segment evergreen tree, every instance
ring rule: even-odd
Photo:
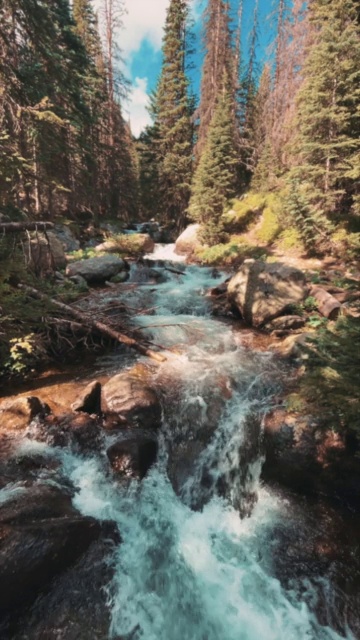
[[[205,242],[213,244],[222,240],[224,236],[222,218],[226,204],[235,195],[237,179],[236,170],[238,163],[237,153],[233,143],[234,120],[233,105],[233,97],[231,83],[224,78],[224,88],[218,99],[212,120],[208,132],[206,144],[195,173],[192,188],[192,194],[189,207],[189,213],[191,218],[202,225],[202,237]]]
[[[173,224],[178,230],[184,226],[187,206],[189,201],[192,169],[193,126],[191,122],[192,108],[192,101],[189,95],[189,85],[186,72],[187,25],[189,10],[186,0],[171,0],[167,14],[163,44],[163,65],[157,89],[153,103],[153,110],[157,134],[156,143],[156,152],[158,169],[160,201],[159,208],[164,222]]]
[[[218,97],[224,88],[223,84],[225,76],[230,79],[233,103],[233,110],[236,111],[237,73],[237,66],[239,62],[239,35],[237,50],[233,45],[230,27],[230,3],[223,0],[209,0],[203,15],[205,56],[202,73],[200,105],[197,114],[199,122],[196,147],[195,149],[198,162],[206,143],[208,130],[214,113]]]
[[[297,122],[299,130],[296,161],[298,165],[291,171],[291,176],[295,175],[306,187],[307,195],[317,222],[317,228],[325,232],[329,229],[329,224],[347,219],[350,211],[356,207],[360,192],[360,32],[358,20],[358,3],[354,0],[313,0],[310,5],[310,19],[316,35],[309,49],[303,70],[304,81],[299,93]]]

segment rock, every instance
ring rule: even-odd
[[[113,277],[125,269],[125,264],[121,257],[106,255],[79,261],[69,264],[66,270],[66,275],[70,277],[75,276],[82,276],[88,284],[100,284]]]
[[[304,353],[303,347],[307,344],[308,340],[314,337],[314,333],[308,332],[300,334],[288,336],[286,339],[279,343],[271,344],[269,347],[281,353],[284,357],[297,358],[301,357]]]
[[[100,537],[94,541],[75,563],[53,581],[30,608],[11,614],[4,629],[0,624],[0,634],[3,640],[21,640],[33,638],[37,640],[104,640],[108,638],[111,619],[107,588],[114,576],[114,565],[108,561],[114,551],[114,546],[120,543],[119,535],[112,523],[102,523]]]
[[[303,272],[295,268],[279,263],[265,263],[261,261],[246,260],[238,272],[230,281],[228,285],[228,297],[230,302],[237,307],[245,321],[251,326],[259,327],[285,313],[290,306],[298,304],[307,296],[306,278]]]
[[[287,316],[282,316],[271,321],[270,323],[266,324],[266,329],[270,331],[286,331],[295,330],[304,327],[306,320],[304,317],[293,315],[289,315]]]
[[[95,252],[116,253],[127,253],[131,254],[144,253],[152,253],[155,246],[154,241],[150,235],[146,233],[136,233],[127,235],[126,234],[117,236],[100,244],[95,247]]]
[[[149,385],[146,367],[138,366],[129,371],[126,371],[113,377],[104,385],[102,398],[104,411],[119,414],[134,426],[155,430],[159,428],[161,424],[161,405],[156,393]]]
[[[83,277],[79,275],[75,275],[77,276],[72,276],[68,279],[72,282],[79,287],[83,289],[87,289],[88,287],[87,282],[84,277]]]
[[[101,444],[101,429],[99,420],[84,413],[66,414],[58,417],[50,416],[43,421],[39,422],[32,427],[31,432],[32,437],[41,442],[45,442],[51,446],[66,447],[72,447],[83,452],[98,450]]]
[[[63,225],[55,225],[53,233],[61,243],[65,252],[67,253],[79,250],[80,248],[80,243],[74,234],[69,226]]]
[[[67,513],[64,517],[55,517],[50,519],[30,520],[21,524],[0,524],[0,573],[2,577],[2,584],[7,587],[1,590],[0,609],[4,614],[9,611],[13,612],[14,608],[34,600],[40,590],[45,588],[52,578],[72,565],[86,550],[92,541],[98,537],[101,529],[100,524],[92,518],[83,517],[75,512],[70,517]]]
[[[200,224],[193,224],[188,226],[178,238],[175,245],[175,253],[182,255],[189,255],[194,254],[196,250],[201,248],[201,243],[198,236],[200,229]]]
[[[49,413],[49,407],[41,402],[37,397],[28,396],[30,397],[21,397],[2,403],[0,407],[0,430],[22,430],[27,428],[35,417],[39,416],[42,417]]]
[[[145,436],[119,440],[112,445],[107,451],[107,455],[110,461],[112,467],[117,474],[129,478],[135,478],[142,479],[156,460],[158,448],[156,440]]]
[[[70,494],[65,492],[57,487],[46,484],[34,484],[31,488],[25,489],[19,493],[14,492],[5,503],[1,505],[0,512],[0,525],[6,524],[17,525],[27,524],[30,522],[60,517],[71,517],[77,514],[72,505],[72,499]]]
[[[129,278],[129,272],[127,271],[122,271],[115,276],[111,278],[110,282],[114,284],[117,284],[126,282]]]
[[[284,409],[280,408],[273,411],[266,417],[264,427],[265,432],[264,439],[266,457],[262,472],[263,478],[267,481],[274,481],[304,495],[327,497],[357,509],[360,497],[360,488],[358,480],[360,472],[360,459],[358,455],[358,444],[353,447],[353,439],[349,438],[345,430],[342,433],[329,429],[327,425],[322,423],[321,418],[295,413],[289,413]]]
[[[102,387],[100,382],[96,381],[93,381],[85,387],[85,390],[81,391],[77,399],[71,406],[72,410],[76,412],[84,412],[90,414],[95,414],[99,415],[101,412],[101,391]]]
[[[27,256],[28,265],[38,273],[49,271],[53,271],[65,268],[67,262],[62,243],[53,232],[47,232],[46,235],[43,233],[37,233],[36,237],[31,238],[30,242],[25,242],[25,256]]]

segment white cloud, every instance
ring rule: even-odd
[[[147,91],[147,78],[142,78],[136,77],[133,82],[133,87],[129,98],[124,106],[124,112],[129,114],[132,133],[137,137],[145,127],[150,124],[151,120],[146,108],[149,102],[149,99]]]
[[[125,0],[125,4],[127,12],[123,19],[124,27],[120,34],[119,43],[125,59],[138,50],[143,40],[146,39],[151,43],[155,50],[160,50],[161,46],[166,14],[166,10],[169,4],[170,0]],[[98,9],[102,4],[102,0],[93,0],[94,6]]]

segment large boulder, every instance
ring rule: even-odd
[[[21,397],[11,400],[3,402],[0,407],[0,431],[20,431],[26,429],[35,417],[44,417],[49,412],[49,408],[45,405],[36,397],[29,396],[27,397]]]
[[[161,407],[159,399],[156,393],[151,386],[145,367],[138,366],[129,371],[126,371],[115,376],[106,383],[103,388],[102,405],[105,412],[120,414],[130,425],[147,429],[155,430],[159,428],[161,424]]]
[[[194,254],[196,250],[201,248],[201,243],[199,239],[200,225],[198,224],[193,224],[188,226],[178,238],[175,245],[175,252],[180,255],[189,255]]]
[[[68,253],[74,251],[80,250],[80,241],[76,237],[69,226],[63,225],[55,225],[54,232],[57,238],[61,243],[65,252]]]
[[[137,234],[129,234],[119,235],[109,239],[95,247],[95,252],[115,253],[119,253],[131,255],[134,255],[153,252],[155,246],[154,241],[150,235],[145,233]]]
[[[50,446],[63,447],[69,447],[73,448],[77,451],[83,452],[96,451],[100,449],[102,438],[102,434],[100,422],[95,416],[91,416],[86,413],[78,412],[56,416],[49,416],[43,420],[34,422],[30,430],[29,436],[40,442],[44,442]]]
[[[125,270],[125,262],[119,257],[110,255],[107,255],[78,261],[69,264],[66,270],[66,275],[70,277],[77,276],[82,276],[88,284],[101,284],[115,276],[121,271]]]
[[[100,535],[101,525],[92,518],[82,517],[71,505],[70,498],[53,487],[36,487],[25,490],[23,494],[4,504],[0,513],[0,571],[4,587],[1,591],[0,610],[4,613],[13,612],[14,608],[21,606],[34,599],[39,591],[46,587],[53,577],[67,568],[84,553],[92,541]]]
[[[304,273],[296,268],[280,263],[265,263],[261,261],[246,260],[240,269],[228,284],[228,299],[240,312],[245,322],[252,326],[259,327],[285,313],[293,306],[302,302],[307,294],[308,290]]]
[[[158,448],[157,441],[153,438],[141,435],[138,437],[120,439],[110,446],[107,451],[107,455],[116,474],[125,477],[142,479],[156,460]]]
[[[27,257],[28,265],[38,273],[49,271],[54,271],[65,268],[67,262],[62,242],[58,238],[53,232],[48,232],[46,233],[38,233],[27,242],[25,246],[25,254]]]

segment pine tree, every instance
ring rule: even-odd
[[[222,216],[226,205],[230,198],[235,195],[237,178],[236,171],[238,160],[236,151],[233,142],[234,121],[233,104],[233,97],[231,84],[225,76],[223,84],[224,88],[218,99],[212,120],[208,132],[206,144],[195,173],[192,188],[192,194],[189,207],[189,214],[192,219],[202,225],[202,237],[205,242],[212,244],[222,241],[224,235]]]
[[[237,72],[237,66],[239,62],[239,49],[234,49],[230,27],[230,3],[223,0],[209,0],[203,15],[205,56],[202,73],[200,105],[197,114],[199,122],[195,152],[198,162],[206,143],[208,130],[214,113],[218,96],[224,88],[223,84],[225,76],[230,79],[233,96],[233,108],[236,112]]]
[[[192,108],[192,101],[189,95],[189,84],[186,73],[187,24],[189,11],[186,0],[171,0],[167,14],[163,44],[163,65],[157,89],[153,103],[153,111],[155,118],[155,125],[157,133],[156,150],[159,180],[160,204],[160,211],[164,222],[172,224],[179,230],[184,226],[187,206],[189,201],[192,169],[193,126],[191,122]]]
[[[346,220],[352,207],[356,206],[360,191],[360,34],[358,19],[358,3],[354,0],[313,0],[310,5],[310,19],[316,34],[313,42],[309,49],[303,70],[304,81],[299,93],[297,122],[299,131],[297,143],[297,161],[299,165],[291,172],[306,186],[307,196],[317,220],[317,224],[325,233],[331,223]]]

